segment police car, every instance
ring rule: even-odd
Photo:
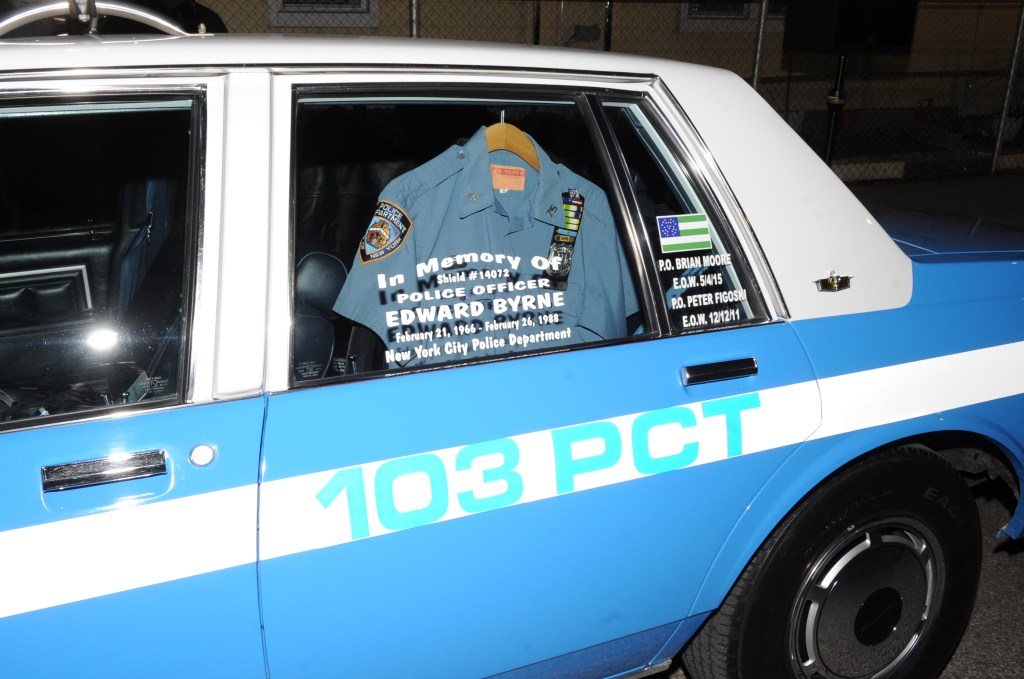
[[[94,35],[3,38],[0,74],[0,647],[0,675],[12,677],[629,677],[683,667],[689,677],[936,677],[955,648],[972,608],[979,571],[979,526],[968,480],[1001,477],[1016,490],[1024,467],[1024,286],[1019,239],[950,239],[934,228],[907,228],[894,240],[754,91],[730,72],[675,62],[551,49],[360,38],[185,35]],[[97,1],[98,12],[159,24],[125,4]],[[1018,539],[1024,520],[1019,507],[1002,534]],[[0,23],[2,32],[27,25],[19,14]]]

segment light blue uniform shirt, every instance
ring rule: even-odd
[[[600,188],[551,159],[538,147],[539,173],[510,151],[488,151],[483,127],[463,146],[453,146],[427,163],[391,181],[380,195],[379,203],[334,310],[374,331],[387,345],[389,365],[411,366],[621,337],[627,335],[626,318],[640,309],[606,196]],[[543,275],[554,231],[567,228],[562,196],[575,189],[585,201],[564,291]],[[499,190],[492,187],[492,163],[522,183],[522,190]]]

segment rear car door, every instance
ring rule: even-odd
[[[225,85],[223,76],[176,77],[169,71],[158,77],[84,79],[58,74],[51,80],[5,83],[0,94],[0,127],[6,150],[0,166],[0,674],[6,676],[259,676],[264,670],[256,592],[256,477],[264,406],[260,396],[235,397],[224,391],[215,403],[211,313],[216,309],[216,262],[201,255],[218,251],[221,157],[217,150],[224,142]]]
[[[581,676],[607,676],[664,662],[706,617],[691,605],[728,532],[765,479],[818,423],[818,395],[806,357],[782,314],[749,235],[736,227],[736,203],[694,153],[700,143],[648,80],[584,79],[451,71],[414,78],[396,73],[279,77],[274,87],[275,154],[292,158],[291,169],[275,167],[273,223],[291,227],[274,231],[270,327],[292,329],[271,337],[269,396],[260,505],[261,596],[268,662],[273,675],[488,677],[520,668]]]

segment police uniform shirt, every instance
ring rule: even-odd
[[[386,343],[388,364],[410,366],[626,336],[626,318],[640,309],[607,198],[600,188],[550,158],[538,145],[539,172],[505,149],[489,153],[483,127],[463,146],[453,146],[427,163],[391,181],[380,195],[378,206],[360,246],[348,278],[334,306],[335,311],[373,330]],[[583,205],[567,280],[559,287],[543,270],[555,230],[566,229],[566,202],[569,195],[581,198]],[[492,164],[520,178],[522,190],[493,188]]]

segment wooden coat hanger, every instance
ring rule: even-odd
[[[540,160],[535,145],[525,133],[512,124],[501,122],[489,126],[484,130],[489,152],[500,150],[506,150],[513,153],[521,158],[536,171],[540,172]]]

